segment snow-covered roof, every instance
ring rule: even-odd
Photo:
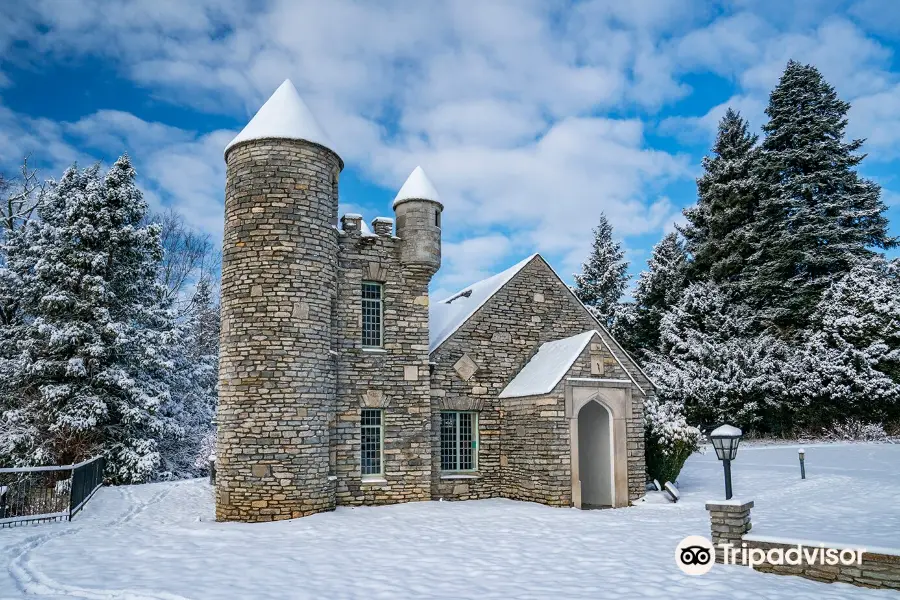
[[[432,352],[449,337],[517,273],[538,255],[534,254],[500,273],[471,285],[443,300],[430,305],[429,314],[429,352]]]
[[[571,337],[545,343],[541,345],[538,351],[499,395],[500,398],[507,398],[549,394],[569,370],[588,344],[595,336],[599,337],[599,333],[593,329]]]
[[[320,126],[290,80],[286,79],[276,90],[239,134],[226,146],[225,151],[237,143],[250,140],[273,138],[303,140],[318,144],[336,152],[333,145]]]
[[[534,254],[503,272],[464,288],[448,298],[430,305],[429,353],[432,353],[483,306],[487,301],[527,264],[539,254]],[[600,321],[586,308],[555,270],[550,267],[550,271],[557,279],[562,287],[576,303],[583,307],[585,312],[595,322],[597,330],[602,332],[601,341],[626,374],[628,378],[643,394],[647,392],[625,365],[622,358],[634,366],[655,388],[654,383],[613,337]],[[616,346],[622,357],[610,347],[610,342]]]
[[[399,191],[394,200],[392,206],[396,208],[398,204],[405,200],[418,199],[430,200],[440,203],[440,198],[434,186],[420,166],[417,166],[407,179]]]
[[[732,426],[726,424],[719,427],[712,431],[709,435],[711,437],[715,436],[734,437],[738,437],[742,436],[742,432],[739,428]]]

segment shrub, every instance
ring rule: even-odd
[[[824,438],[831,441],[881,441],[889,437],[881,423],[864,423],[859,420],[851,418],[843,422],[833,424],[831,428],[823,431]]]
[[[656,479],[662,483],[675,481],[689,456],[699,448],[700,430],[687,424],[681,406],[674,402],[662,402],[652,396],[647,402],[645,408],[645,451],[647,474],[652,479]]]

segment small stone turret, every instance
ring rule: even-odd
[[[396,234],[401,240],[401,261],[407,265],[425,268],[433,274],[439,269],[441,262],[441,217],[443,206],[440,201],[436,189],[420,167],[416,167],[399,191],[393,202],[396,219]]]
[[[333,422],[336,388],[331,343],[331,324],[336,291],[338,176],[343,164],[289,80],[283,83],[244,129],[224,150],[227,164],[221,293],[221,319],[216,496],[217,520],[260,521],[297,517],[334,508],[334,484],[330,477],[329,434]]]

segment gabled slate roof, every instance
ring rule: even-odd
[[[549,394],[571,368],[573,364],[593,338],[600,337],[599,332],[591,330],[570,337],[545,343],[540,346],[538,351],[498,396],[504,398]]]

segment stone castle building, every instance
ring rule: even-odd
[[[393,201],[394,218],[376,217],[369,226],[356,213],[338,217],[338,181],[344,164],[289,81],[285,81],[225,150],[227,169],[221,299],[222,320],[217,452],[216,511],[218,520],[263,521],[300,517],[344,505],[383,504],[421,500],[505,497],[560,506],[626,506],[644,493],[643,405],[652,383],[539,254],[436,303],[429,298],[428,287],[441,262],[442,202],[421,168],[414,170]]]

